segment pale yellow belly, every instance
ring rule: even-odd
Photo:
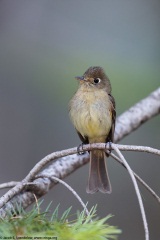
[[[72,100],[71,105],[70,112],[70,116],[73,123],[78,132],[84,137],[87,136],[90,140],[96,138],[96,139],[100,138],[101,139],[104,135],[104,139],[108,134],[111,128],[112,120],[111,112],[110,110],[109,99],[107,93],[99,90],[99,92],[89,93],[83,95],[78,93],[77,94]]]

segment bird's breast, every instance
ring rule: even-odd
[[[99,89],[95,91],[82,91],[81,89],[77,91],[77,92],[72,99],[70,103],[70,116],[73,123],[78,132],[84,137],[86,136],[90,139],[100,138],[103,136],[107,136],[111,128],[112,120],[112,116],[109,97],[106,91]]]

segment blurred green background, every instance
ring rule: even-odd
[[[54,151],[68,148],[79,145],[80,141],[68,117],[68,103],[77,88],[77,83],[73,76],[82,75],[87,68],[95,65],[102,66],[110,78],[117,107],[117,116],[156,89],[160,84],[160,0],[154,0],[120,0],[44,0],[0,0],[0,117],[0,182],[6,182],[12,180],[21,180],[36,163],[46,155]],[[65,179],[80,195],[85,202],[89,202],[89,207],[98,204],[98,216],[103,217],[110,213],[116,216],[110,220],[111,224],[119,226],[124,232],[119,239],[144,239],[143,227],[139,208],[134,189],[128,174],[123,168],[112,159],[108,159],[108,165],[110,178],[112,183],[113,192],[110,196],[99,193],[89,196],[85,191],[88,174],[88,164]],[[124,153],[134,171],[142,177],[156,192],[160,194],[160,162],[158,157],[149,154],[131,153]],[[145,145],[160,149],[160,117],[158,116],[144,125],[121,142],[126,144]],[[152,240],[160,240],[160,210],[157,203],[144,188],[140,186],[148,220]],[[81,208],[73,196],[59,184],[44,198],[46,206],[53,199],[52,210],[60,202],[60,208],[62,212],[72,204],[74,212]]]

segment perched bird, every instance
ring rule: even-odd
[[[115,101],[111,93],[111,85],[109,80],[104,71],[101,67],[91,67],[80,77],[75,77],[79,82],[79,86],[77,91],[71,100],[69,106],[69,114],[72,122],[80,138],[84,144],[93,143],[100,143],[113,142],[113,138],[114,134],[116,113],[115,108]],[[111,193],[112,189],[108,175],[105,158],[106,154],[105,154],[104,150],[90,150],[90,163],[88,185],[86,189],[87,193],[94,193],[98,191],[105,193]]]

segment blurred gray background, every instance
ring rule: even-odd
[[[160,84],[160,0],[154,0],[114,0],[29,0],[0,0],[0,159],[1,163],[0,172],[0,182],[6,182],[12,180],[21,180],[38,161],[46,155],[52,152],[73,147],[79,145],[80,141],[68,117],[68,102],[78,87],[74,76],[83,74],[87,67],[97,65],[103,67],[111,80],[114,95],[117,105],[117,116],[156,89]],[[89,208],[98,203],[97,213],[102,218],[110,213],[114,215],[109,224],[116,225],[123,230],[123,234],[118,239],[144,239],[143,226],[135,192],[128,173],[113,159],[108,159],[108,165],[113,191],[112,195],[106,195],[99,193],[89,196],[85,191],[88,174],[88,164],[65,179],[80,195],[84,202],[88,202]],[[150,154],[133,153],[129,152],[125,156],[133,170],[143,178],[156,192],[160,195],[160,162],[158,157]],[[160,117],[158,116],[124,139],[121,143],[128,144],[143,145],[160,148]],[[45,197],[43,206],[47,206],[52,199],[53,201],[51,212],[60,202],[60,213],[70,206],[73,206],[72,213],[76,213],[77,209],[82,210],[80,205],[68,190],[59,184]],[[146,190],[140,186],[145,207],[152,240],[160,240],[160,210],[158,204]]]

